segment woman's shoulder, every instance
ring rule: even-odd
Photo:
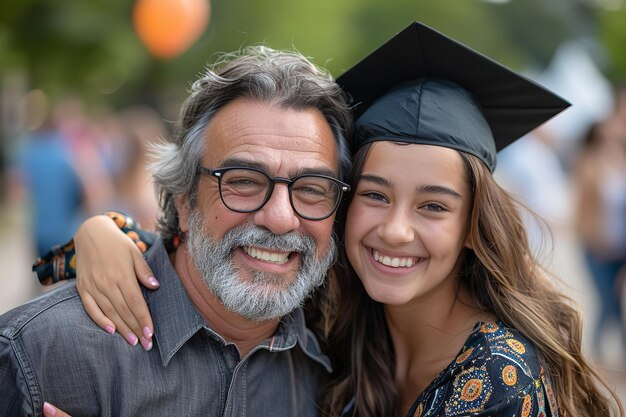
[[[436,415],[457,416],[470,414],[480,416],[555,416],[556,404],[551,384],[543,368],[532,343],[519,332],[498,321],[488,323],[478,323],[466,342],[462,351],[457,357],[449,369],[447,381],[436,389],[414,408],[413,416],[423,417]],[[438,413],[433,414],[434,409],[439,409]]]
[[[477,323],[475,330],[468,339],[464,351],[455,359],[460,366],[453,381],[450,404],[471,404],[475,412],[479,411],[486,412],[488,416],[497,411],[499,415],[505,415],[509,412],[523,416],[547,416],[556,415],[549,410],[556,410],[552,386],[533,343],[520,332],[499,321],[495,322]]]
[[[523,370],[525,375],[536,375],[540,369],[539,359],[535,348],[532,342],[517,330],[508,326],[499,320],[498,322],[477,323],[475,330],[470,337],[467,344],[473,344],[486,352],[482,357],[485,362],[489,365],[500,365],[505,362],[518,366]]]

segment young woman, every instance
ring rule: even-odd
[[[561,110],[564,103],[546,91],[431,29],[415,23],[339,79],[365,110],[357,111],[352,195],[342,220],[345,252],[329,281],[325,317],[329,319],[326,347],[336,369],[327,388],[323,410],[329,416],[611,416],[611,402],[602,391],[606,387],[620,416],[624,414],[618,399],[581,353],[581,318],[569,299],[556,290],[531,255],[515,201],[494,182],[495,151]],[[123,274],[95,276],[87,270],[93,259],[99,264],[119,262],[111,249],[128,254],[110,239],[92,239],[102,231],[111,234],[111,222],[100,217],[83,226],[77,237],[80,255],[81,292],[88,310],[99,325],[151,330],[144,305],[126,294],[137,293],[128,261]],[[143,283],[153,276],[133,254],[135,269]],[[418,56],[427,64],[399,75],[397,69],[416,66],[407,59]],[[502,126],[524,118],[513,133]],[[491,102],[496,102],[499,112],[488,108]],[[548,103],[548,113],[536,107]]]
[[[447,147],[382,141],[363,146],[355,158],[354,187],[345,222],[345,251],[351,266],[337,276],[338,300],[327,346],[336,370],[326,397],[329,415],[341,415],[335,411],[350,403],[343,416],[444,416],[465,415],[494,416],[609,416],[608,403],[595,384],[603,379],[588,365],[581,352],[581,317],[570,301],[552,286],[535,260],[528,257],[527,239],[514,200],[496,184],[486,165],[473,155]]]

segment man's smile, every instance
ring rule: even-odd
[[[242,249],[246,254],[253,258],[272,263],[279,264],[283,264],[289,261],[290,253],[292,252],[276,252],[256,247],[250,246],[243,246]]]

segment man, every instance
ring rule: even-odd
[[[189,416],[200,415],[317,416],[317,392],[331,366],[305,325],[300,305],[321,282],[334,257],[335,247],[331,237],[335,211],[342,195],[349,187],[340,181],[349,169],[349,155],[344,132],[349,132],[351,119],[342,91],[330,77],[299,55],[257,46],[223,62],[219,70],[209,71],[195,83],[181,113],[180,122],[173,140],[157,149],[153,172],[163,211],[160,221],[160,240],[154,244],[147,261],[161,281],[161,290],[145,294],[155,325],[154,347],[148,352],[135,349],[118,337],[109,337],[87,317],[74,286],[65,287],[0,316],[0,416],[41,415],[44,399],[75,416]],[[168,255],[163,244],[175,242],[178,236],[181,243]]]

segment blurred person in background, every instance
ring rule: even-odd
[[[600,299],[598,316],[594,328],[593,340],[595,353],[601,360],[603,356],[602,348],[606,329],[613,324],[618,324],[622,345],[622,358],[626,352],[626,328],[622,318],[619,275],[626,262],[626,120],[619,110],[623,105],[617,99],[615,109],[604,119],[592,125],[589,129],[581,145],[574,167],[574,182],[576,193],[576,227],[583,249],[586,263]]]
[[[57,105],[56,116],[59,129],[67,138],[71,152],[73,164],[79,176],[85,197],[83,203],[83,209],[84,213],[91,215],[102,211],[109,207],[115,191],[112,176],[111,162],[109,144],[112,140],[111,128],[100,113],[92,114],[87,113],[81,100],[76,97],[70,97],[63,100]]]
[[[572,157],[590,125],[604,118],[612,110],[613,96],[610,84],[600,69],[593,45],[581,40],[573,40],[561,44],[555,52],[548,67],[541,71],[530,74],[531,78],[548,87],[572,103],[568,111],[535,130],[499,153],[497,181],[541,218],[534,216],[527,211],[522,212],[533,253],[541,256],[543,264],[558,276],[567,277],[567,280],[554,282],[564,291],[577,301],[590,320],[584,323],[585,346],[592,346],[591,328],[599,307],[594,297],[594,284],[587,271],[579,239],[575,230],[575,198],[572,185]]]
[[[158,204],[153,184],[153,180],[148,168],[149,159],[148,154],[151,145],[158,141],[163,141],[168,135],[167,128],[160,116],[153,108],[138,106],[126,109],[120,112],[119,116],[124,130],[124,140],[116,150],[115,155],[123,155],[120,165],[114,175],[115,191],[114,199],[110,206],[128,213],[133,213],[133,216],[143,229],[154,231],[156,227],[156,220],[158,212]]]
[[[26,127],[33,130],[21,138],[16,150],[15,164],[12,171],[12,186],[22,187],[29,204],[31,231],[34,250],[39,254],[43,250],[47,250],[61,239],[71,237],[85,217],[84,209],[89,203],[88,181],[79,168],[73,138],[65,128],[68,114],[63,103],[52,105],[46,95],[41,90],[35,90],[26,96],[24,113],[27,118]]]

